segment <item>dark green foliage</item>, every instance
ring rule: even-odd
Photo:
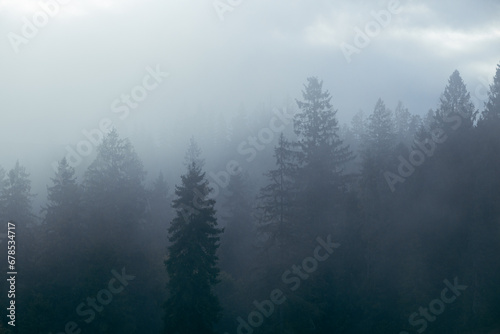
[[[219,269],[217,265],[218,258],[216,254],[219,244],[220,234],[222,230],[217,227],[217,220],[214,207],[216,201],[209,197],[211,191],[202,169],[203,164],[199,157],[199,150],[193,140],[187,154],[187,173],[181,176],[181,185],[176,187],[175,191],[176,197],[172,205],[176,212],[176,216],[172,221],[168,231],[171,244],[168,248],[168,254],[165,263],[169,277],[168,286],[168,298],[164,306],[165,333],[214,333],[213,328],[214,324],[219,318],[221,310],[218,299],[214,293],[214,287],[218,282]]]

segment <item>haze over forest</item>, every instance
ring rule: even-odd
[[[0,301],[7,308],[15,300],[15,312],[3,311],[0,333],[424,333],[499,333],[500,320],[500,175],[500,3],[496,1],[280,1],[132,1],[0,0],[0,97],[1,123],[0,190],[1,244],[6,253],[1,269],[12,273],[6,252],[15,250],[16,278],[3,283]],[[15,237],[7,229],[15,222]]]

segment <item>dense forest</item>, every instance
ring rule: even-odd
[[[229,141],[224,131],[213,131],[214,154],[204,155],[206,141],[199,141],[195,132],[190,143],[173,143],[186,148],[184,174],[173,183],[167,181],[168,165],[162,166],[153,184],[146,182],[148,173],[131,141],[114,129],[100,143],[95,158],[80,178],[65,157],[58,162],[57,171],[47,183],[47,199],[40,214],[34,212],[30,176],[24,166],[18,162],[9,170],[0,169],[0,213],[5,232],[9,221],[16,225],[16,326],[8,326],[9,316],[2,318],[0,333],[105,333],[245,333],[500,333],[500,68],[499,64],[485,105],[478,111],[458,71],[452,73],[434,110],[410,112],[401,101],[392,110],[380,97],[370,114],[357,113],[350,124],[339,124],[334,97],[317,77],[308,78],[296,102],[265,114],[242,112],[236,116]],[[6,234],[1,239],[4,251],[11,240]],[[273,156],[260,153],[267,147],[275,147]],[[3,273],[9,272],[7,260],[1,262]],[[7,294],[2,292],[2,305],[9,305]],[[2,291],[9,291],[9,281],[3,280]]]

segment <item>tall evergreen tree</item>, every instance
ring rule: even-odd
[[[457,69],[455,70],[450,77],[447,85],[440,99],[440,103],[435,116],[436,125],[447,130],[451,129],[456,130],[461,129],[460,131],[471,128],[474,124],[477,114],[474,105],[471,100],[470,95]]]
[[[422,121],[420,116],[411,114],[401,101],[399,101],[394,112],[394,122],[396,139],[397,143],[403,143],[406,147],[410,147],[413,141],[415,135],[420,126]]]
[[[113,130],[104,139],[99,147],[97,156],[85,173],[83,182],[84,188],[83,201],[86,211],[87,228],[94,243],[104,243],[123,253],[124,247],[130,249],[137,245],[137,232],[139,228],[139,223],[144,217],[147,199],[144,183],[145,173],[142,163],[136,153],[129,140],[119,138],[117,131]]]
[[[47,233],[56,234],[58,238],[63,238],[70,239],[73,243],[78,236],[77,233],[78,218],[80,211],[81,190],[76,180],[74,168],[70,167],[65,157],[59,162],[57,174],[52,178],[53,186],[47,188],[48,193],[47,196],[48,204],[44,209],[45,213],[44,222]]]
[[[479,123],[492,122],[500,122],[500,64],[498,64],[496,69],[496,73],[494,77],[493,83],[490,87],[488,94],[488,101],[486,102],[484,111],[483,111],[481,119]]]
[[[489,98],[486,104],[476,129],[476,144],[471,153],[473,165],[474,189],[468,190],[473,194],[474,206],[474,223],[468,226],[469,247],[472,251],[467,264],[473,274],[474,283],[471,290],[474,295],[473,312],[476,318],[480,318],[482,323],[496,323],[500,317],[500,303],[497,297],[500,293],[500,288],[497,283],[500,279],[500,268],[497,257],[492,254],[500,254],[500,245],[497,240],[500,233],[500,210],[498,206],[500,199],[500,179],[497,174],[500,167],[500,158],[498,154],[500,148],[500,63],[496,69],[496,73],[488,94]]]
[[[181,176],[182,185],[176,186],[175,193],[177,197],[173,202],[173,207],[176,211],[176,216],[172,221],[168,231],[171,244],[168,248],[167,259],[165,263],[169,277],[168,286],[168,298],[164,305],[165,314],[164,319],[164,333],[182,334],[201,333],[214,333],[214,324],[219,320],[221,309],[218,298],[214,293],[214,287],[218,282],[219,269],[217,265],[218,258],[216,254],[219,244],[220,235],[223,231],[218,227],[214,208],[215,200],[209,197],[211,190],[209,183],[202,171],[203,162],[200,158],[200,150],[192,139],[186,156],[187,172]]]
[[[32,199],[34,196],[31,192],[31,183],[27,169],[17,161],[14,167],[8,172],[4,187],[0,196],[3,220],[4,234],[7,229],[7,222],[11,221],[15,223],[15,260],[16,269],[19,273],[17,277],[16,286],[16,291],[25,291],[25,294],[17,294],[16,303],[16,312],[19,318],[29,316],[34,297],[32,287],[39,283],[35,278],[36,273],[35,266],[39,259],[39,254],[37,251],[37,243],[33,232],[35,220],[35,217],[32,212]],[[31,332],[25,331],[26,327],[22,322],[16,322],[16,328],[22,332]],[[3,271],[7,273],[7,257],[0,266]],[[8,302],[6,293],[0,301],[6,305]],[[0,286],[4,291],[8,291],[5,280]],[[6,248],[7,241],[13,241],[5,238],[5,243],[1,243]]]
[[[266,173],[269,183],[261,189],[258,199],[259,199],[258,211],[259,225],[258,230],[261,236],[263,243],[263,248],[267,251],[272,248],[276,249],[280,252],[286,252],[291,250],[290,246],[297,242],[298,237],[297,222],[295,215],[297,195],[297,171],[298,167],[297,154],[292,148],[292,144],[281,133],[274,153],[276,168]]]
[[[12,221],[16,222],[16,239],[18,244],[16,248],[18,256],[17,262],[20,264],[23,263],[27,266],[29,262],[37,262],[32,253],[34,251],[35,241],[33,233],[33,228],[35,221],[35,216],[32,212],[32,199],[35,195],[31,193],[31,182],[25,167],[20,165],[17,160],[14,168],[9,171],[5,182],[5,186],[0,196],[1,207],[3,208],[3,222]]]
[[[297,205],[298,185],[298,156],[296,148],[281,132],[277,145],[274,150],[275,168],[265,173],[269,184],[261,188],[258,197],[257,213],[258,225],[257,230],[260,249],[258,256],[261,275],[258,283],[254,285],[255,289],[263,295],[268,294],[269,286],[279,286],[284,268],[301,256],[303,249],[299,246],[302,241],[302,235],[299,226],[302,223],[297,215],[298,209]],[[279,308],[279,316],[268,319],[265,326],[268,332],[279,333],[284,333],[284,330],[291,327],[289,323],[293,320],[294,314],[289,310],[305,306],[303,300],[300,298],[289,305],[287,312],[284,308]]]
[[[72,315],[77,300],[67,297],[72,295],[80,274],[80,269],[84,264],[81,256],[83,247],[79,225],[80,221],[80,198],[81,192],[74,175],[74,170],[64,158],[59,163],[57,172],[52,180],[53,185],[47,188],[48,192],[47,196],[48,202],[47,206],[42,209],[45,215],[41,226],[37,227],[37,236],[40,241],[39,255],[41,259],[36,263],[37,277],[36,290],[32,292],[26,317],[30,320],[20,324],[23,332],[48,332],[58,326],[62,326]]]
[[[378,99],[373,112],[370,116],[366,135],[364,139],[362,155],[363,159],[362,166],[362,192],[366,194],[366,192],[374,192],[378,194],[378,191],[387,188],[385,181],[382,176],[383,172],[392,167],[397,138],[391,112],[382,100]]]
[[[13,220],[18,222],[22,226],[26,227],[34,222],[34,216],[32,213],[32,199],[34,196],[31,192],[31,182],[29,179],[29,175],[26,171],[26,168],[20,165],[17,160],[15,167],[9,171],[2,190],[2,194],[0,194],[0,200],[2,203],[4,220]]]
[[[330,223],[324,220],[330,219],[340,206],[347,189],[347,180],[343,170],[346,162],[350,161],[353,157],[352,153],[339,137],[339,128],[336,116],[337,111],[331,105],[331,94],[327,91],[323,91],[323,82],[314,77],[310,77],[302,93],[303,101],[296,101],[300,110],[294,117],[294,130],[297,137],[298,155],[300,166],[298,178],[301,182],[302,196],[301,205],[304,209],[303,220],[306,234],[310,233],[315,234],[320,230],[324,230]]]
[[[394,123],[393,123],[391,110],[386,107],[384,102],[379,98],[372,113],[369,118],[369,122],[367,128],[367,134],[365,144],[365,154],[368,154],[376,156],[382,159],[387,159],[396,144],[396,136]]]
[[[139,236],[144,224],[147,198],[144,182],[145,174],[142,163],[129,140],[120,138],[114,129],[103,140],[98,149],[97,156],[84,174],[83,186],[82,207],[85,254],[86,261],[79,284],[78,295],[91,293],[100,289],[109,279],[111,269],[118,271],[123,270],[131,276],[140,280],[141,284],[129,283],[125,292],[114,296],[112,308],[108,307],[102,312],[96,313],[95,320],[88,324],[87,328],[95,333],[107,332],[110,327],[117,331],[132,333],[137,327],[147,331],[151,330],[151,321],[141,317],[135,317],[131,315],[145,308],[152,291],[154,278],[149,275],[150,268],[148,254],[145,249],[143,240]]]
[[[41,228],[43,229],[42,240],[44,270],[48,276],[52,276],[56,272],[58,277],[52,277],[52,282],[62,284],[65,282],[76,280],[79,270],[69,270],[71,264],[79,263],[84,245],[83,231],[81,227],[81,207],[80,203],[82,191],[76,180],[74,168],[70,167],[65,157],[59,163],[55,177],[51,179],[53,183],[52,187],[47,187],[47,194],[48,204],[43,210],[45,214]],[[82,266],[81,262],[78,267]]]

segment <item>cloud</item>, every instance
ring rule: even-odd
[[[87,15],[101,11],[119,11],[131,5],[134,1],[129,1],[125,0],[121,1],[117,0],[100,0],[70,1],[66,4],[60,4],[55,0],[0,0],[0,14],[3,15],[18,17],[23,16],[30,16],[38,11],[42,10],[40,3],[56,3],[61,10],[58,14],[58,17],[65,18],[72,18]]]

